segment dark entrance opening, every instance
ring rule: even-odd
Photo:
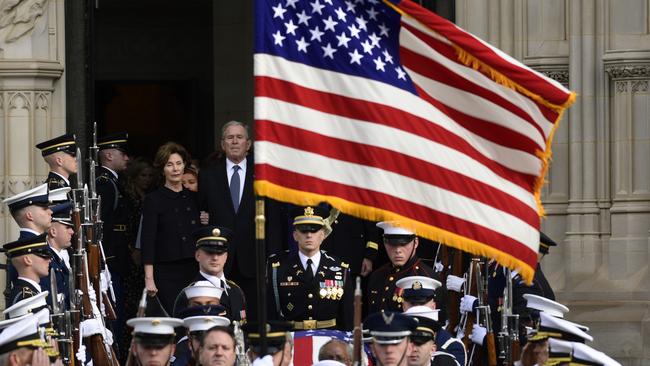
[[[112,0],[100,1],[94,12],[93,72],[94,78],[94,112],[100,134],[128,131],[132,155],[151,158],[159,146],[168,141],[180,142],[195,157],[201,158],[213,150],[214,137],[213,66],[213,47],[212,0],[196,0],[179,5],[178,1],[160,0]]]

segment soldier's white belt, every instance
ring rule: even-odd
[[[297,330],[309,330],[326,328],[330,328],[336,326],[336,319],[331,319],[329,320],[320,321],[314,320],[307,320],[295,322],[293,324],[293,328]]]

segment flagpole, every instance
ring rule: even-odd
[[[266,325],[267,321],[266,304],[266,293],[265,272],[266,258],[264,202],[263,198],[258,197],[256,200],[255,223],[256,231],[256,263],[257,269],[256,273],[257,287],[257,299],[258,328],[260,336],[260,357],[265,356],[267,351],[267,336]]]

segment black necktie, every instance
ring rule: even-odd
[[[307,260],[306,276],[307,280],[311,282],[313,280],[314,276],[313,270],[312,269],[312,265],[313,261],[310,259]]]
[[[238,165],[233,166],[234,171],[232,177],[231,176],[230,189],[231,197],[235,213],[238,209],[240,200],[240,177],[238,172],[240,168]]]

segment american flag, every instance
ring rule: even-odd
[[[255,61],[255,186],[257,194],[302,205],[327,201],[345,213],[373,221],[398,220],[422,236],[472,253],[494,258],[504,265],[518,270],[530,282],[536,267],[541,208],[539,194],[550,155],[550,143],[559,119],[576,96],[558,83],[530,69],[509,56],[411,1],[392,2],[375,0],[256,0]]]
[[[298,331],[292,333],[293,339],[293,357],[289,366],[309,366],[318,361],[318,355],[322,346],[333,339],[338,339],[351,345],[353,341],[353,337],[351,332],[346,332],[335,330],[322,329],[320,330]],[[363,344],[365,354],[361,363],[364,366],[366,365],[373,366],[372,359],[368,357],[371,355],[368,344]]]

